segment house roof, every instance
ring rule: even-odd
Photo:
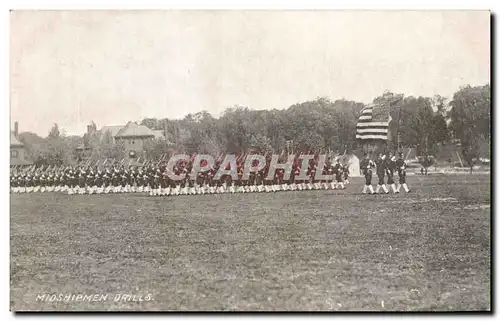
[[[115,137],[123,138],[134,137],[148,137],[152,138],[155,137],[155,133],[152,130],[145,126],[141,125],[137,125],[137,124],[133,122],[130,122],[116,134]]]
[[[103,136],[104,136],[105,133],[109,131],[110,132],[112,137],[115,137],[118,132],[125,127],[122,125],[113,125],[111,126],[103,126],[100,131]]]
[[[24,146],[17,138],[13,132],[11,132],[10,139],[10,146],[13,147],[22,147]]]

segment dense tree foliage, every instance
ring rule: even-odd
[[[220,118],[216,119],[206,111],[188,115],[181,121],[145,119],[141,123],[159,130],[164,122],[172,125],[168,131],[169,139],[176,145],[178,150],[190,153],[200,152],[207,153],[231,152],[235,153],[257,151],[287,152],[332,151],[339,153],[359,149],[364,142],[356,140],[356,124],[361,110],[366,106],[362,103],[343,99],[334,101],[322,97],[315,100],[296,104],[282,110],[251,110],[245,107],[237,106],[227,109]],[[445,100],[440,96],[436,98],[406,96],[385,91],[381,96],[375,98],[373,102],[377,104],[391,103],[391,118],[389,148],[394,150],[398,147],[416,147],[419,154],[432,153],[448,140],[448,129],[446,123]],[[178,135],[179,128],[185,131],[185,135]]]
[[[491,93],[489,85],[475,87],[467,86],[462,88],[454,94],[452,101],[450,103],[451,109],[449,115],[451,120],[450,124],[450,128],[456,138],[460,143],[462,154],[471,169],[475,161],[479,159],[480,153],[480,144],[483,142],[490,142],[491,136],[491,130],[490,126],[491,116]]]
[[[179,120],[148,118],[144,119],[139,123],[152,129],[161,130],[166,134],[167,140],[146,142],[142,156],[148,159],[157,159],[170,152],[219,154],[224,153],[272,152],[280,153],[317,152],[328,151],[341,154],[347,151],[360,150],[364,142],[356,139],[356,124],[361,111],[366,106],[362,103],[343,99],[335,101],[322,97],[313,100],[295,104],[286,109],[252,110],[243,106],[236,106],[226,109],[220,117],[216,118],[206,111],[188,115]],[[451,101],[442,96],[426,97],[406,96],[400,93],[385,92],[372,101],[376,104],[390,104],[391,121],[388,148],[393,150],[399,147],[415,147],[419,156],[434,155],[453,138],[461,143],[462,155],[469,164],[479,157],[478,144],[490,141],[490,85],[476,87],[466,86],[455,93]],[[45,139],[29,133],[24,133],[21,138],[28,148],[30,156],[34,159],[42,158],[51,163],[68,162],[69,152],[76,142],[60,133],[56,123]],[[91,127],[96,134],[83,136],[83,143],[92,149],[93,155],[98,158],[114,158],[119,159],[125,157],[122,146],[114,142],[109,132],[101,135],[92,121]]]

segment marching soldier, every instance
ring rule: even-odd
[[[184,186],[183,191],[183,195],[189,195],[191,191],[192,183],[189,177],[189,172],[188,168],[184,167],[182,169],[181,176],[182,174],[184,178],[183,179]]]
[[[54,190],[54,174],[51,172],[49,172],[46,178],[46,191],[49,192],[53,192]]]
[[[247,192],[253,192],[255,191],[259,192],[263,192],[267,191],[267,184],[264,169],[261,170],[257,172],[254,172],[250,173],[249,179],[248,181],[249,189],[244,190]]]
[[[254,192],[257,190],[260,185],[264,186],[264,181],[263,177],[260,172],[258,173],[252,172],[249,174],[248,185],[248,191],[245,186],[243,192],[249,192],[247,191]]]
[[[343,180],[345,184],[349,184],[349,174],[350,174],[349,170],[349,166],[346,162],[343,166]]]
[[[407,165],[404,159],[403,158],[403,154],[404,153],[400,152],[399,157],[396,161],[396,168],[398,172],[399,180],[399,184],[396,190],[397,193],[401,192],[399,191],[402,185],[406,193],[410,193],[411,192],[406,183],[406,171]]]
[[[119,192],[122,193],[128,192],[128,172],[124,169],[123,165],[122,165],[119,172],[120,176],[120,188]]]
[[[80,170],[80,172],[78,178],[78,188],[79,186],[78,194],[85,194],[86,190],[85,191],[87,176],[85,171],[82,167]]]
[[[88,169],[87,172],[86,176],[87,180],[87,188],[86,186],[87,192],[88,194],[92,194],[96,192],[97,188],[97,186],[95,186],[95,175],[92,169]]]
[[[65,175],[65,180],[66,186],[65,190],[67,191],[68,195],[73,195],[75,191],[74,190],[75,186],[74,173],[71,169],[69,167]]]
[[[16,183],[17,185],[17,192],[20,193],[24,193],[26,188],[25,181],[25,175],[21,174],[20,173],[17,177]]]
[[[372,170],[375,166],[375,164],[370,160],[369,156],[366,152],[364,155],[364,159],[361,161],[360,166],[361,169],[365,178],[365,185],[362,192],[364,194],[368,193],[367,192],[368,189],[372,195],[373,194],[375,193],[371,184],[372,178]]]
[[[39,191],[43,193],[44,192],[46,191],[46,177],[44,173],[42,172],[39,177],[39,184],[40,188]]]
[[[154,172],[152,172],[150,167],[146,168],[143,174],[144,185],[143,192],[149,193],[151,192],[152,176],[154,176]]]
[[[150,194],[150,196],[154,196],[159,195],[160,189],[160,181],[161,173],[160,169],[157,169],[152,177],[152,186]]]
[[[243,182],[243,175],[244,171],[243,164],[240,163],[238,167],[238,179],[235,185],[236,185],[236,191],[237,193],[241,193],[244,191]]]
[[[99,169],[97,169],[97,171],[95,175],[95,179],[96,193],[98,194],[102,194],[104,191],[104,173]]]
[[[40,185],[40,175],[39,173],[35,173],[32,178],[31,181],[33,182],[32,184],[33,188],[32,190],[33,192],[37,192],[39,191],[41,186]]]
[[[136,191],[140,193],[144,192],[145,180],[146,182],[145,177],[146,179],[144,172],[143,174],[142,168],[139,168],[137,173],[136,176],[136,185],[137,183]]]
[[[288,190],[288,186],[285,181],[284,178],[284,169],[281,168],[277,170],[278,185],[279,189],[278,190],[286,191]]]
[[[53,191],[58,192],[60,191],[61,187],[61,180],[60,176],[61,172],[59,171],[55,171],[53,175]]]
[[[345,187],[343,183],[342,177],[343,175],[343,167],[340,163],[340,158],[337,158],[336,161],[336,165],[334,166],[334,170],[336,182],[336,187],[340,186],[341,189],[344,189]]]
[[[305,185],[304,180],[297,180],[296,183],[296,189],[300,191],[305,190]],[[294,171],[295,177],[299,177],[300,175],[300,166],[298,163]]]
[[[17,185],[18,187],[17,180],[17,174],[13,175],[11,175],[10,180],[10,187],[11,185],[10,189],[11,193],[15,193],[17,190]]]
[[[315,159],[311,159],[310,161],[309,168],[308,173],[309,171],[309,179],[308,188],[311,190],[315,189],[319,189],[319,183],[318,185],[315,181],[316,168],[317,168],[316,160]]]
[[[329,172],[330,165],[328,160],[326,160],[324,166],[322,170],[322,173],[325,173],[326,171],[326,175],[332,175]],[[320,182],[323,189],[328,190],[329,187],[328,180],[324,180]]]
[[[308,179],[305,182],[305,189],[307,189],[312,190],[313,188],[312,182],[314,177],[315,172],[315,168],[314,159],[310,159],[309,162],[307,171],[307,175]]]
[[[161,181],[160,186],[161,184],[161,190],[160,194],[163,195],[170,195],[170,184],[168,174],[166,170],[163,170],[162,174],[161,172]]]
[[[25,193],[26,191],[25,174],[22,174],[22,173],[18,175],[17,182],[17,192],[20,193]]]
[[[34,184],[33,177],[32,177],[33,175],[29,173],[25,175],[23,179],[24,189],[24,193],[28,193],[32,192]]]
[[[111,188],[110,192],[113,193],[118,193],[121,185],[121,179],[119,174],[119,170],[114,166],[113,166],[110,171],[110,176]]]
[[[333,162],[329,162],[328,169],[328,175],[333,176],[335,173],[335,164],[334,166]],[[336,188],[335,180],[333,177],[332,180],[330,182],[330,186],[332,190],[335,190]]]
[[[393,193],[396,193],[396,188],[394,180],[394,174],[396,167],[396,157],[390,151],[386,160],[386,168],[387,180],[387,184],[391,186]]]
[[[181,194],[181,181],[177,180],[172,180],[170,194],[173,195],[177,196]],[[176,166],[174,166],[173,171],[173,172],[175,175],[179,175],[180,173],[180,169]]]
[[[103,174],[102,179],[103,177],[103,185],[104,187],[103,192],[106,194],[110,193],[112,188],[112,182],[111,184],[112,175],[108,167]]]
[[[129,181],[130,186],[131,184],[131,191],[135,193],[136,192],[138,191],[138,181],[137,183],[139,173],[137,167],[132,167],[130,176]]]
[[[376,161],[376,170],[378,178],[378,183],[377,188],[375,193],[378,194],[380,191],[381,188],[387,195],[388,191],[386,187],[384,181],[386,170],[386,166],[385,155],[379,154],[379,155]]]

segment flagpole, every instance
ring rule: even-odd
[[[396,135],[397,147],[397,151],[399,151],[400,147],[401,147],[399,135],[400,122],[401,112],[402,106],[400,106],[398,114],[397,130]]]

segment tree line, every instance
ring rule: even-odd
[[[362,146],[363,142],[356,139],[356,124],[361,111],[365,107],[364,103],[343,99],[333,101],[323,96],[314,100],[295,104],[286,109],[254,110],[241,106],[226,109],[220,117],[216,118],[206,111],[187,115],[182,119],[169,119],[147,118],[137,122],[152,129],[165,131],[166,141],[148,141],[145,145],[144,158],[156,159],[169,152],[220,154],[225,153],[266,152],[332,152],[341,153],[359,150]],[[456,144],[464,159],[480,158],[480,144],[490,144],[491,101],[490,84],[482,86],[463,86],[449,99],[439,95],[433,97],[409,96],[399,93],[385,92],[372,100],[374,104],[392,103],[390,113],[392,120],[390,124],[390,135],[387,148],[394,150],[400,147],[411,147],[416,149],[418,155],[433,155],[446,144]],[[123,148],[113,143],[111,137],[104,138],[86,135],[82,137],[67,136],[60,133],[56,123],[46,138],[42,138],[30,133],[21,133],[20,138],[34,159],[43,159],[49,163],[63,163],[74,161],[77,157],[74,150],[82,142],[93,150],[93,154],[101,158],[117,158],[124,157]]]

